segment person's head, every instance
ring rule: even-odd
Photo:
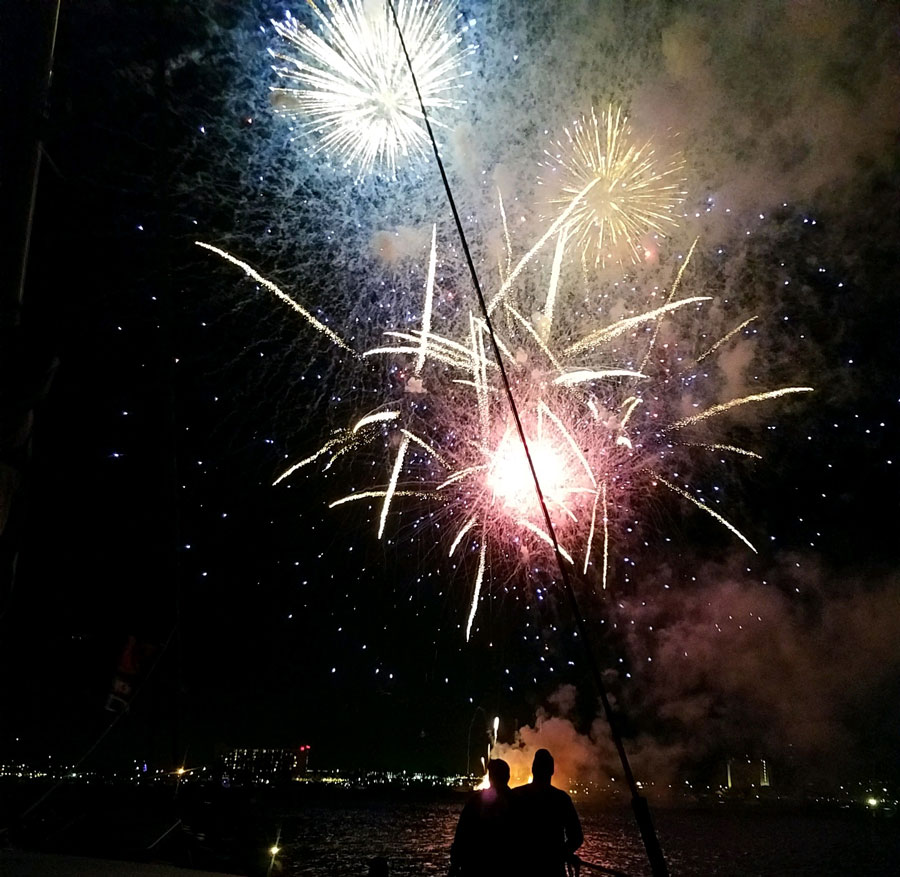
[[[546,749],[537,749],[532,764],[532,773],[533,781],[539,783],[549,783],[554,771],[554,760],[550,752]]]
[[[491,788],[495,789],[508,787],[510,776],[510,769],[508,763],[502,759],[491,759],[488,764],[488,774]]]

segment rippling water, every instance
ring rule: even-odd
[[[795,875],[881,877],[900,874],[900,827],[896,820],[865,819],[861,814],[815,815],[766,811],[658,811],[654,817],[672,877]],[[311,805],[283,815],[281,866],[284,875],[366,875],[368,859],[378,854],[388,858],[392,877],[447,873],[449,862],[448,851],[460,809],[460,804],[386,801]],[[587,841],[580,852],[585,859],[624,871],[633,877],[650,874],[641,842],[630,812],[584,809],[580,811]]]

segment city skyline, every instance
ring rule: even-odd
[[[315,450],[365,404],[375,406],[395,364],[356,371],[312,338],[272,296],[193,245],[198,238],[237,253],[343,333],[375,336],[383,313],[418,328],[433,223],[443,246],[439,289],[445,310],[469,289],[434,165],[363,183],[320,160],[269,104],[271,19],[283,17],[283,3],[231,4],[210,1],[150,23],[140,10],[66,9],[62,15],[23,317],[32,353],[60,358],[49,394],[36,410],[33,454],[10,532],[20,552],[15,587],[4,592],[0,756],[86,758],[85,770],[143,755],[174,768],[236,740],[272,749],[302,739],[328,764],[455,771],[484,748],[491,718],[499,716],[501,746],[547,742],[598,779],[616,770],[571,618],[550,568],[529,581],[497,566],[484,590],[469,645],[464,637],[478,555],[457,561],[427,526],[428,511],[404,506],[381,542],[376,535],[380,507],[327,509],[356,475],[373,481],[376,455],[272,487],[287,463]],[[783,756],[792,747],[808,767],[846,776],[900,776],[892,731],[900,715],[897,513],[898,411],[897,129],[882,88],[897,74],[885,9],[866,24],[843,4],[814,21],[795,8],[755,50],[770,60],[783,50],[797,69],[781,86],[770,66],[740,83],[727,74],[752,56],[743,30],[763,27],[748,3],[736,20],[711,27],[711,7],[654,9],[633,21],[613,11],[600,23],[580,9],[513,11],[478,3],[463,12],[474,43],[466,104],[452,116],[445,146],[480,254],[504,253],[495,189],[503,190],[517,256],[527,251],[546,217],[528,201],[551,130],[563,130],[567,74],[580,64],[588,71],[567,99],[579,115],[611,90],[610,69],[637,125],[654,134],[676,129],[689,175],[682,225],[638,268],[603,266],[596,288],[667,286],[695,236],[701,239],[684,281],[687,294],[716,296],[716,327],[759,314],[714,379],[737,396],[759,377],[816,388],[809,398],[728,421],[729,433],[761,450],[763,462],[684,474],[736,514],[757,555],[675,497],[657,497],[622,533],[606,591],[588,576],[582,593],[598,656],[627,719],[626,738],[640,773],[660,781],[739,751]],[[121,713],[105,710],[130,636],[139,655]],[[814,64],[810,33],[838,65]],[[514,97],[534,115],[504,113]]]

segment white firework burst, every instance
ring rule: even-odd
[[[319,33],[287,13],[283,21],[271,21],[279,35],[296,51],[296,55],[269,50],[278,63],[273,69],[286,84],[272,89],[273,105],[284,114],[302,119],[304,127],[319,136],[318,148],[355,167],[359,179],[379,168],[393,177],[401,159],[426,155],[428,141],[416,92],[387,0],[326,0],[321,6],[314,0],[307,0],[319,27]],[[452,3],[417,0],[395,0],[397,18],[429,117],[440,126],[430,112],[458,106],[461,102],[457,97],[463,75],[462,61],[473,49],[463,44],[463,35],[469,27],[454,28]]]

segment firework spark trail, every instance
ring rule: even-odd
[[[351,429],[352,433],[356,434],[362,429],[372,424],[396,420],[399,415],[398,411],[387,411],[383,412],[379,412],[368,415],[359,420]]]
[[[564,225],[559,234],[552,266],[550,282],[544,310],[544,318],[541,335],[545,338],[549,335],[552,325],[563,256],[568,235],[568,227]]]
[[[559,433],[569,445],[576,460],[580,463],[592,484],[595,488],[597,483],[596,479],[590,465],[575,439],[559,417],[547,406],[545,402],[541,401],[538,407],[539,423],[539,431],[542,423],[541,415],[546,416],[556,426]]]
[[[604,479],[602,486],[603,520],[604,543],[603,545],[602,586],[604,590],[607,588],[609,548],[609,521],[607,499],[607,483]]]
[[[424,450],[444,468],[449,468],[449,464],[435,448],[423,438],[405,429],[401,429],[401,434],[410,442],[416,444]]]
[[[659,482],[670,490],[686,499],[708,514],[724,526],[742,541],[755,553],[757,553],[756,549],[743,533],[727,520],[707,505],[683,489],[664,478],[655,472],[651,472],[652,476]]]
[[[423,310],[421,344],[420,350],[417,356],[414,371],[414,376],[419,377],[426,360],[428,348],[428,338],[430,334],[434,284],[436,267],[436,225],[433,225],[431,247]]]
[[[304,127],[321,137],[318,148],[358,166],[358,178],[363,177],[382,164],[393,177],[400,159],[405,156],[424,157],[428,143],[418,102],[396,31],[386,5],[357,0],[326,0],[327,14],[315,0],[306,0],[321,28],[321,35],[287,13],[284,21],[271,21],[278,35],[294,49],[296,57],[269,49],[276,61],[275,72],[289,85],[272,89],[273,103],[282,114],[299,117]],[[461,34],[454,33],[451,25],[453,4],[448,2],[425,3],[420,0],[398,0],[397,12],[427,109],[439,111],[461,105],[452,93],[461,87],[462,61],[473,49],[461,45]]]
[[[585,556],[582,574],[586,576],[590,563],[590,558],[596,526],[596,516],[598,503],[602,492],[598,489],[595,493],[591,514],[591,522],[585,548]],[[605,480],[602,484],[602,488],[605,489]]]
[[[679,268],[674,282],[665,303],[666,306],[670,305],[680,285],[684,273],[690,263],[699,238],[695,238],[685,258],[682,262]],[[660,322],[657,322],[647,350],[641,365],[641,371],[645,369],[656,343],[660,329]]]
[[[577,208],[583,198],[599,183],[599,179],[592,179],[580,191],[576,193],[571,202],[538,240],[532,248],[527,252],[503,281],[498,291],[487,305],[488,314],[492,315],[496,307],[507,295],[516,279],[533,258],[543,247],[568,221],[570,216]]]
[[[692,304],[711,300],[710,296],[695,296],[689,298],[669,303],[650,311],[620,320],[615,323],[597,330],[566,348],[564,353],[570,355],[583,352],[624,334],[642,324],[653,321],[682,307]],[[647,365],[643,363],[642,368]]]
[[[470,328],[473,350],[473,354],[477,352],[477,362],[478,366],[473,373],[473,378],[475,382],[479,417],[481,429],[480,442],[482,450],[486,455],[488,448],[487,443],[490,432],[490,412],[487,391],[487,380],[486,371],[487,359],[485,354],[484,333],[476,330],[476,319],[470,315]]]
[[[771,391],[764,392],[730,400],[713,406],[701,412],[675,422],[665,427],[663,431],[673,431],[681,429],[689,425],[697,423],[738,407],[749,404],[777,398],[790,394],[813,392],[815,388],[809,387],[787,387]]]
[[[423,339],[420,333],[385,332],[385,336],[412,341],[408,346],[401,345],[390,347],[378,347],[367,350],[361,355],[365,358],[377,355],[392,354],[410,354],[418,356],[424,346],[428,351],[428,355],[449,365],[456,367],[466,367],[470,353],[463,345],[459,345],[447,338],[431,335]]]
[[[534,341],[541,351],[547,358],[556,370],[562,371],[563,367],[557,357],[547,345],[538,330],[534,328],[531,322],[516,310],[513,306],[508,303],[504,303],[504,309]],[[502,341],[498,339],[498,344],[503,350]]]
[[[693,447],[702,448],[708,450],[721,450],[760,460],[763,458],[758,453],[742,448],[726,444],[714,443],[681,443],[686,447]]]
[[[532,532],[550,547],[553,548],[554,544],[549,534],[537,525],[526,519],[519,519],[516,523],[520,526]],[[574,565],[574,561],[571,555],[562,545],[558,545],[559,551],[562,557],[569,563]]]
[[[565,386],[573,386],[581,383],[618,377],[629,377],[641,379],[647,379],[647,374],[628,369],[604,369],[602,370],[581,370],[564,373],[553,380],[554,385]]]
[[[477,518],[473,516],[462,526],[450,547],[448,555],[452,557],[455,551],[465,536],[477,522]]]
[[[293,464],[284,472],[273,481],[273,486],[277,485],[299,469],[313,462],[321,456],[325,454],[332,448],[336,446],[343,446],[345,442],[344,438],[336,438],[329,441],[313,454],[302,460]]]
[[[547,160],[540,164],[549,172],[537,182],[543,185],[553,184],[559,192],[549,199],[552,205],[569,205],[572,199],[590,179],[598,183],[591,196],[582,200],[568,222],[568,228],[586,263],[592,261],[594,265],[605,265],[608,260],[621,261],[618,257],[624,249],[635,263],[641,259],[640,238],[651,232],[663,236],[666,227],[678,224],[671,213],[685,198],[682,160],[677,155],[667,162],[658,160],[651,141],[638,146],[631,142],[631,130],[626,116],[619,107],[610,106],[598,116],[592,107],[589,118],[583,116],[569,129],[565,127],[566,143],[556,140],[554,153],[544,149]]]
[[[329,469],[337,457],[355,448],[363,439],[357,437],[359,433],[376,424],[380,424],[396,420],[399,416],[399,411],[395,410],[372,413],[362,418],[348,430],[340,430],[335,437],[331,439],[316,452],[310,456],[292,465],[274,480],[273,487],[287,478],[300,468],[304,467],[335,448],[328,463],[325,468]]]
[[[284,292],[272,282],[261,275],[248,264],[236,258],[218,247],[199,241],[195,241],[196,245],[214,253],[244,271],[247,276],[267,289],[287,304],[303,317],[312,327],[323,334],[339,347],[351,353],[355,353],[338,335],[318,320],[298,303]]]
[[[476,613],[485,571],[486,557],[486,542],[482,537],[480,551],[478,568],[474,583],[473,596],[466,626],[466,641],[470,641],[471,631]]]
[[[758,319],[758,316],[753,316],[740,324],[728,332],[707,350],[696,359],[696,365],[703,361],[716,351],[720,347],[744,329],[748,325]]]
[[[384,498],[381,515],[379,519],[378,538],[381,539],[383,535],[386,522],[390,509],[390,504],[396,490],[399,477],[402,470],[407,450],[410,442],[408,438],[404,436],[399,447],[392,472]]]
[[[627,425],[627,423],[633,413],[642,401],[639,397],[633,397],[626,400],[625,407],[625,412],[621,422],[621,428],[624,430]]]
[[[510,272],[512,256],[512,248],[507,219],[500,188],[498,186],[497,190],[499,211],[501,216],[506,250],[506,261],[505,270],[498,271],[502,283]]]
[[[375,490],[371,491],[365,491],[351,494],[333,501],[327,507],[334,508],[347,503],[365,499],[384,498],[387,492],[386,490]],[[428,499],[430,495],[427,491],[404,490],[393,492],[393,497],[414,497],[422,499]]]

